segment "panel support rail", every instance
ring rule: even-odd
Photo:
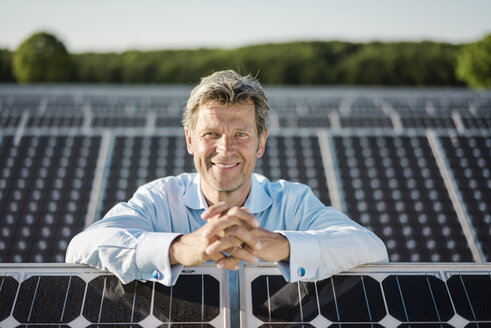
[[[89,206],[87,214],[85,221],[85,228],[94,222],[99,203],[102,195],[101,194],[103,190],[103,181],[105,169],[105,166],[108,160],[109,152],[111,141],[111,131],[107,128],[103,133],[98,158],[95,174],[92,186],[93,186],[90,196]]]
[[[468,216],[464,208],[463,202],[458,193],[457,188],[448,168],[445,164],[444,160],[444,156],[436,136],[434,130],[428,129],[426,133],[430,146],[436,159],[437,164],[443,179],[456,213],[466,239],[474,259],[477,262],[484,262],[484,256],[481,248],[475,237],[475,233],[473,229]]]
[[[342,205],[340,194],[340,190],[338,185],[338,181],[335,172],[335,168],[333,162],[333,154],[326,130],[322,129],[318,129],[318,137],[321,154],[322,159],[330,198],[331,200],[331,206],[341,211],[345,210]]]

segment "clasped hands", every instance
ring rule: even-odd
[[[224,269],[235,270],[239,268],[238,264],[242,259],[253,264],[261,260],[271,262],[275,262],[289,259],[290,249],[289,242],[283,235],[261,228],[257,219],[245,208],[231,207],[223,201],[210,207],[202,213],[201,217],[208,222],[196,231],[177,237],[170,246],[169,255],[171,265],[179,263],[188,266],[200,265],[206,261],[211,260],[215,262],[218,268]]]

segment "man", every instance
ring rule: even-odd
[[[291,282],[300,280],[311,281],[322,279],[362,264],[387,261],[387,251],[382,241],[371,232],[357,224],[335,209],[323,205],[306,185],[283,181],[271,182],[264,177],[253,173],[256,160],[264,154],[268,133],[267,126],[269,110],[267,99],[260,84],[251,76],[243,77],[233,71],[221,71],[203,79],[192,92],[186,106],[183,119],[188,153],[193,155],[197,174],[184,173],[178,176],[159,179],[140,187],[131,200],[117,205],[109,211],[105,217],[74,237],[68,247],[66,261],[72,263],[83,263],[112,272],[126,284],[135,279],[157,281],[169,286],[175,283],[183,266],[192,266],[213,260],[219,268],[237,270],[239,261],[254,263],[260,260],[277,263],[286,280]]]

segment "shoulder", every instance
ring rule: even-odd
[[[177,192],[179,191],[184,192],[189,186],[193,184],[196,173],[183,173],[177,176],[170,176],[157,179],[147,183],[143,185],[138,188],[137,193],[155,193],[159,194],[171,192]]]
[[[262,175],[254,173],[254,176],[257,181],[271,198],[275,199],[276,198],[290,197],[294,196],[296,198],[307,193],[311,192],[310,187],[304,184],[297,182],[293,182],[282,179],[275,181],[271,181],[267,178]]]

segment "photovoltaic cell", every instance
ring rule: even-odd
[[[491,298],[491,278],[490,273],[486,275],[453,275],[447,282],[448,287],[454,301],[454,305],[458,314],[470,321],[491,321],[491,302],[485,302],[481,301]]]
[[[5,319],[9,316],[14,304],[15,297],[15,293],[17,290],[19,284],[14,278],[7,276],[2,276],[0,279],[0,322]]]
[[[182,323],[174,324],[176,323],[173,323],[169,324],[164,324],[159,326],[158,328],[202,328],[213,328],[213,326],[209,324],[195,323]]]
[[[22,283],[18,294],[13,316],[18,321],[24,323],[67,323],[73,320],[79,315],[83,297],[83,291],[85,284],[79,277],[73,276],[35,276],[28,279]],[[57,321],[53,321],[56,317]]]
[[[187,276],[171,289],[172,301],[170,315],[170,319],[178,321],[189,321],[194,322],[201,321],[202,317],[202,308],[201,304],[202,296],[202,281],[201,276]],[[186,316],[182,316],[185,312]]]
[[[263,325],[262,325],[258,328],[312,328],[310,327],[315,328],[314,326],[307,324],[292,324],[294,325],[288,324],[265,324]]]
[[[196,275],[192,276],[183,276],[172,288],[172,296],[171,317],[172,321],[185,322],[206,322],[215,318],[219,313],[219,297],[218,293],[219,287],[217,280],[209,276],[201,276]]]
[[[355,324],[333,324],[328,327],[331,328],[382,328],[384,327],[378,324],[361,324],[357,323]]]
[[[383,299],[381,294],[380,285],[378,282],[368,276],[336,276],[317,283],[321,312],[325,317],[334,322],[379,322],[386,314],[383,308]]]
[[[392,275],[383,280],[384,291],[389,309],[389,313],[397,319],[403,322],[447,322],[454,314],[448,293],[446,291],[445,283],[441,280],[433,276],[425,275]],[[416,289],[419,292],[415,293]]]
[[[145,328],[141,326],[133,324],[91,324],[93,325],[89,325],[88,328],[106,328],[104,327],[111,328],[115,327],[120,328]]]
[[[155,284],[155,290],[154,303],[153,314],[161,321],[166,322],[170,322],[170,318],[171,300],[170,302],[171,294],[171,288],[160,284]]]
[[[117,277],[109,275],[101,276],[94,279],[88,284],[86,300],[86,304],[83,315],[91,322],[104,323],[136,323],[147,317],[150,313],[152,285],[151,283],[140,283],[135,281],[125,285],[121,283]]]

